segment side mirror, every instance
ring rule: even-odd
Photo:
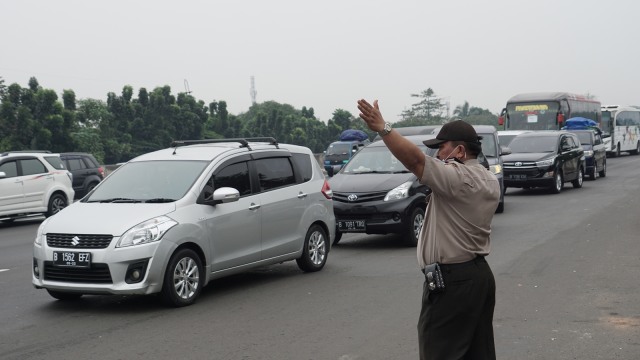
[[[227,187],[222,187],[216,190],[215,190],[210,198],[205,198],[206,191],[203,191],[198,198],[196,202],[197,204],[210,205],[214,205],[238,201],[239,197],[240,197],[238,189]]]
[[[4,172],[0,172],[0,179],[5,178],[6,178],[6,173]]]
[[[509,147],[500,145],[502,146],[500,146],[501,151],[500,155],[502,156],[504,155],[508,155],[512,153],[511,149]]]

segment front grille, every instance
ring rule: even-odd
[[[366,220],[372,223],[381,223],[393,218],[393,213],[364,213],[360,214],[344,214],[336,215],[336,221],[360,220]]]
[[[49,247],[64,248],[89,249],[100,249],[107,248],[114,237],[111,235],[87,234],[58,234],[54,233],[46,235],[47,240],[47,244]]]
[[[333,200],[338,202],[358,204],[359,203],[364,203],[374,201],[382,201],[386,195],[387,191],[380,192],[364,193],[351,193],[337,192],[333,191]],[[352,201],[348,199],[351,194],[357,196],[356,200]]]
[[[50,261],[45,261],[44,266],[44,280],[79,283],[88,283],[111,284],[112,280],[109,269],[108,264],[98,263],[91,264],[91,268],[79,268],[57,267]]]

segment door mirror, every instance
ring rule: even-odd
[[[500,154],[501,156],[506,155],[508,155],[512,153],[511,149],[509,147],[500,145]]]

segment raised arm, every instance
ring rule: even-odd
[[[405,167],[419,178],[421,178],[423,174],[425,162],[425,154],[421,151],[419,147],[409,141],[396,131],[392,131],[381,138],[392,153]],[[376,99],[372,105],[362,98],[358,103],[359,115],[365,122],[371,131],[379,132],[383,131],[385,124]]]

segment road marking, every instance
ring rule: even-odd
[[[11,269],[0,269],[0,272],[8,271]]]

